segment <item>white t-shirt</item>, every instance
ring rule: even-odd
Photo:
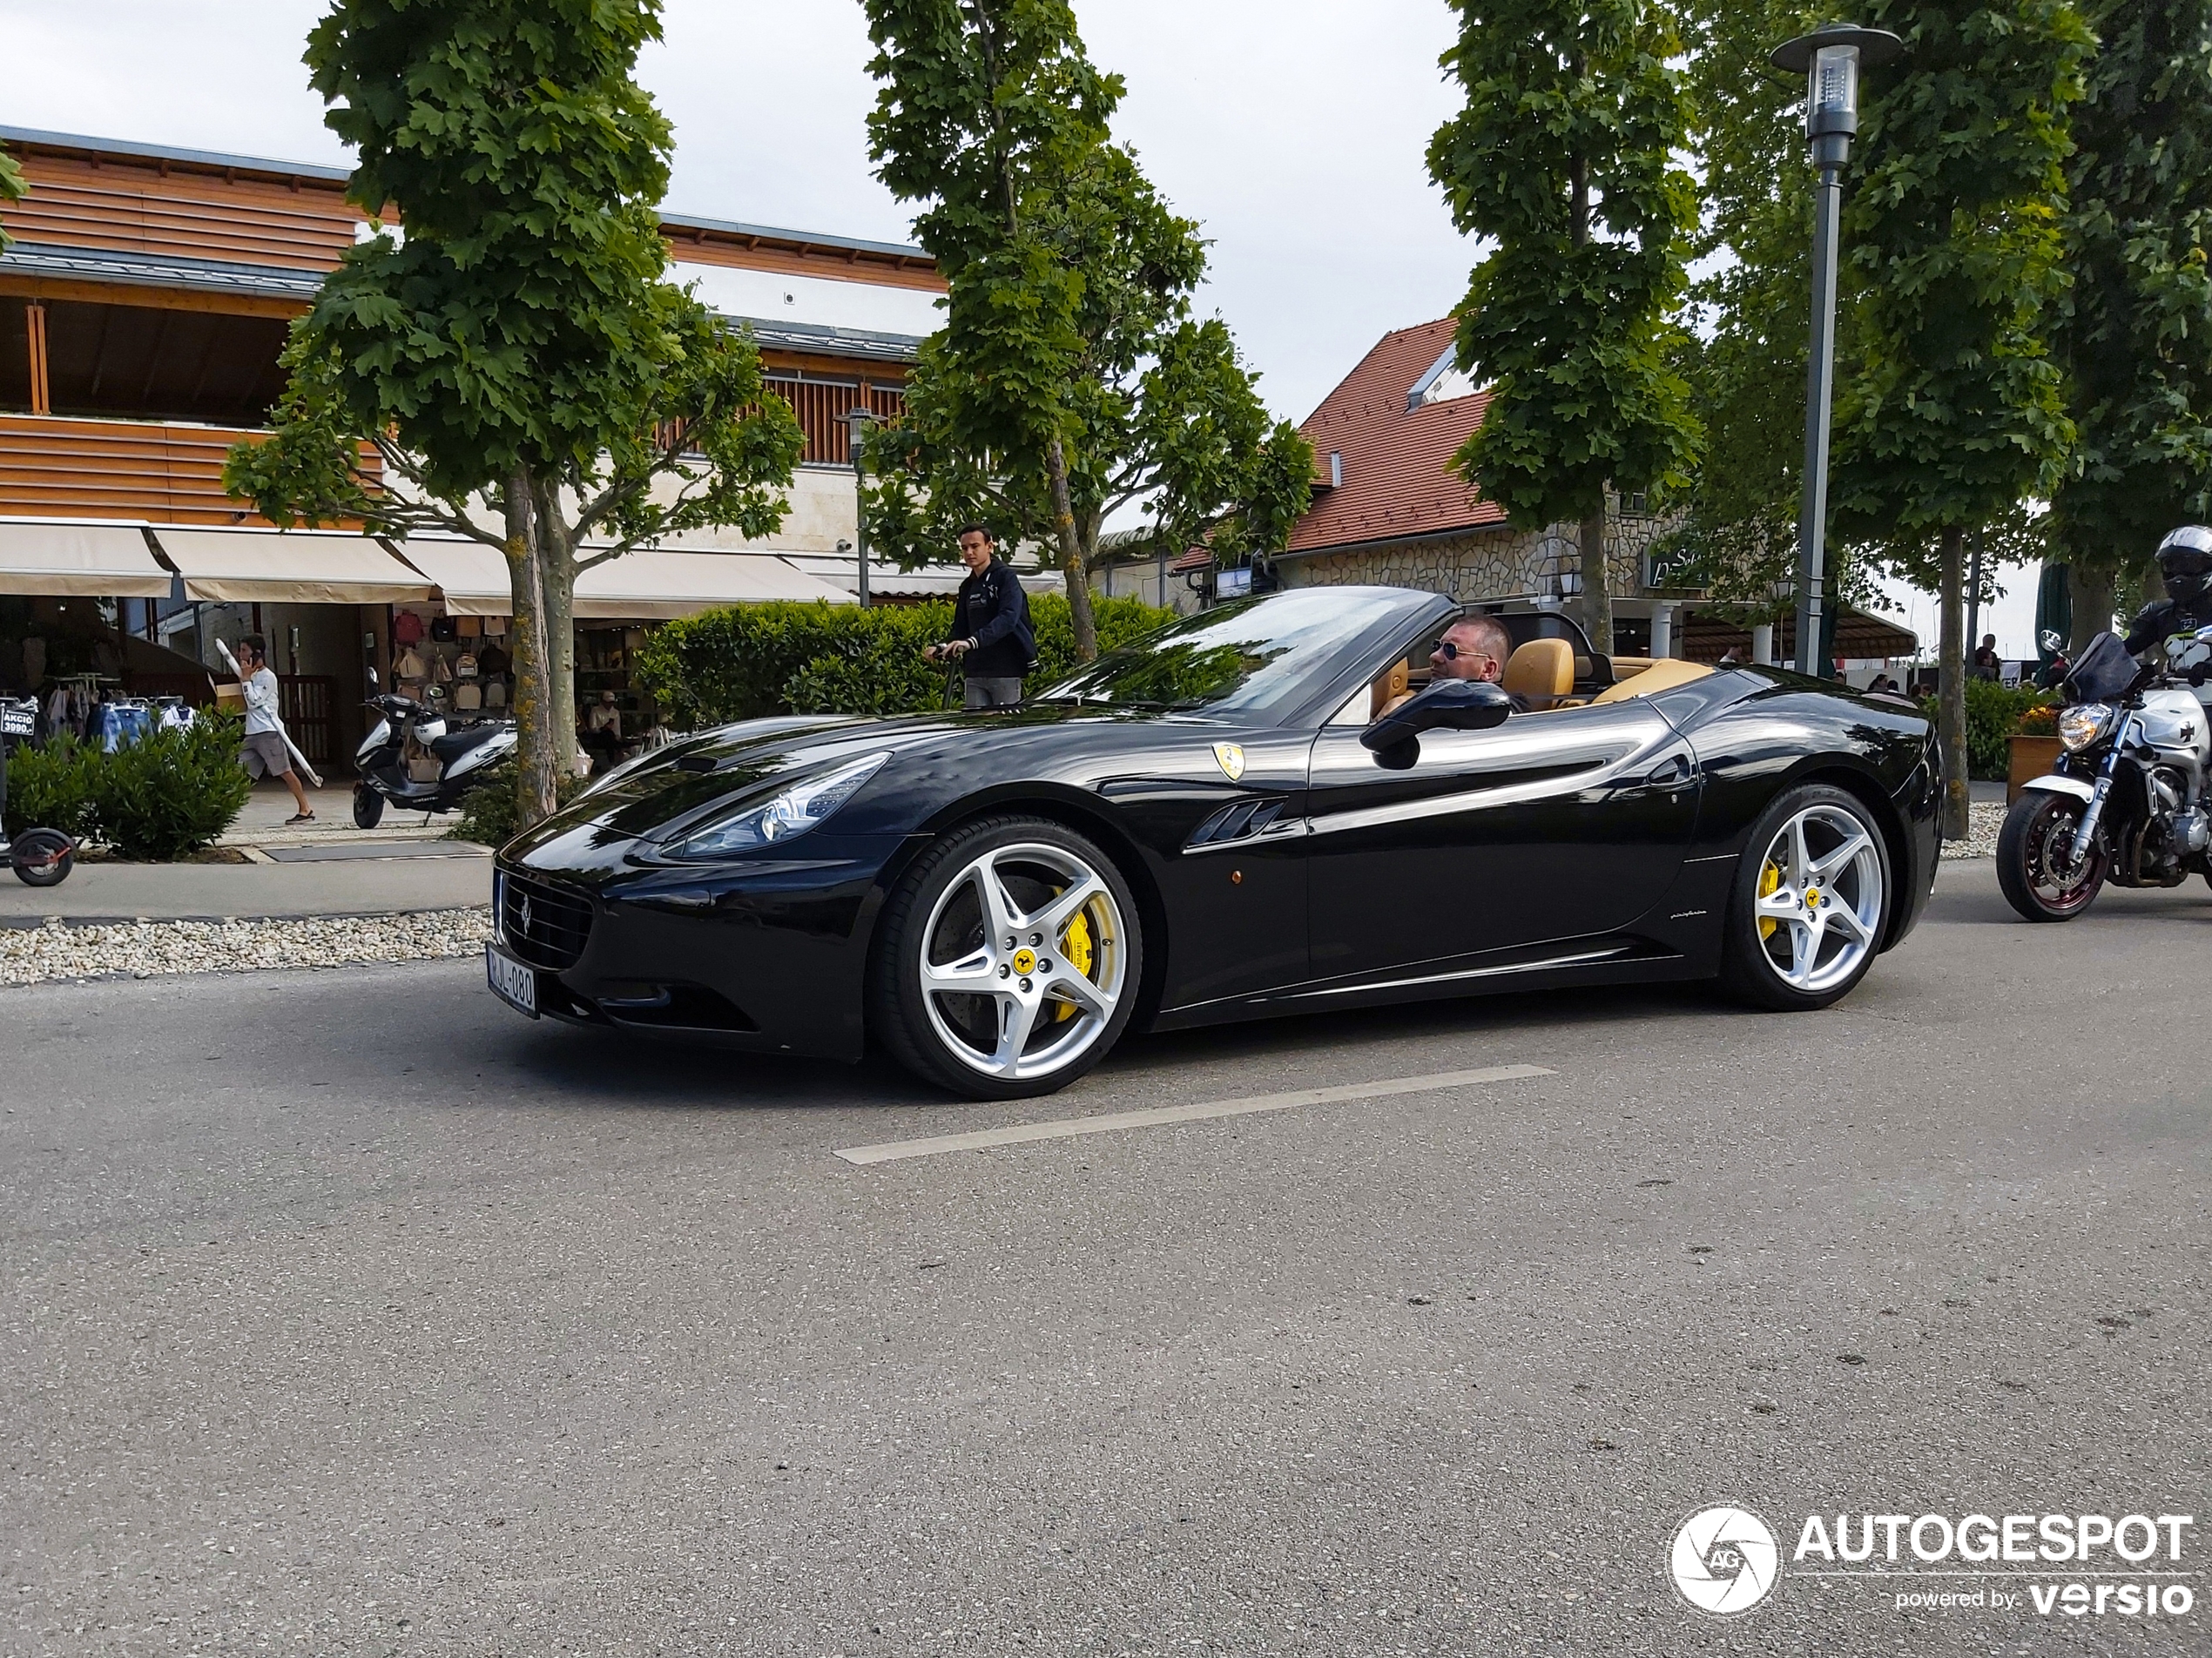
[[[277,713],[280,695],[277,677],[266,664],[256,671],[242,683],[246,708],[244,735],[277,732],[280,727]]]

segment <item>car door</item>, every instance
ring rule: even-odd
[[[1311,968],[1318,980],[1433,966],[1625,929],[1656,902],[1677,873],[1695,825],[1698,771],[1691,747],[1648,700],[1634,699],[1512,717],[1491,731],[1423,732],[1415,756],[1373,754],[1359,744],[1360,725],[1350,718],[1325,727],[1312,749],[1306,817]]]

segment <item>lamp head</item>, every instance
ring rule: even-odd
[[[1890,31],[1833,23],[1777,47],[1770,59],[1780,69],[1807,75],[1806,131],[1818,166],[1838,167],[1848,158],[1849,142],[1858,128],[1858,72],[1861,65],[1886,62],[1904,50],[1901,38]]]

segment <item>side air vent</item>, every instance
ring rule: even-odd
[[[1191,835],[1187,845],[1190,848],[1223,844],[1251,837],[1278,820],[1287,803],[1283,798],[1239,800],[1211,814]]]

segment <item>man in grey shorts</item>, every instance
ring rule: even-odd
[[[240,758],[250,776],[257,781],[268,777],[280,778],[290,790],[299,811],[287,823],[294,826],[314,821],[315,815],[295,772],[278,714],[279,691],[277,677],[266,664],[266,641],[260,634],[248,634],[241,639],[237,651],[246,710]]]
[[[1022,700],[1023,677],[1035,655],[1035,643],[1025,594],[1010,567],[996,556],[993,534],[981,524],[968,524],[959,532],[961,556],[970,573],[961,586],[954,605],[951,639],[924,649],[926,660],[960,662],[964,665],[967,709],[1012,706]]]

